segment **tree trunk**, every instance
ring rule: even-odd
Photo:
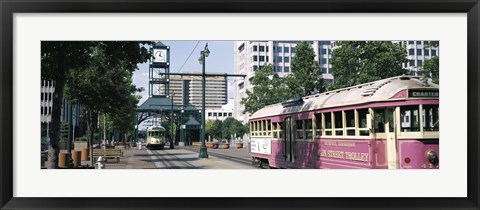
[[[93,132],[95,128],[94,116],[96,116],[96,114],[94,114],[92,110],[87,110],[88,115],[87,119],[87,123],[88,131],[87,130],[88,136],[89,154],[90,162],[91,166],[94,166],[93,153],[93,142],[94,134]]]
[[[57,71],[57,76],[54,81],[55,81],[55,88],[53,100],[52,112],[51,127],[49,131],[50,140],[50,144],[48,148],[48,154],[47,169],[54,169],[58,168],[58,156],[60,151],[59,144],[60,137],[61,115],[61,110],[63,99],[63,95],[65,83],[66,67],[65,58],[65,54],[63,46],[59,48],[58,59],[56,73]]]

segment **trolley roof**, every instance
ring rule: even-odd
[[[429,89],[438,90],[439,86],[430,82],[432,81],[416,76],[397,76],[354,86],[317,94],[308,96],[302,98],[303,103],[295,104],[295,100],[289,100],[293,105],[285,107],[280,103],[269,105],[259,110],[252,115],[250,119],[260,118],[285,114],[321,109],[367,103],[372,102],[394,100],[399,100],[397,99],[391,99],[394,95],[403,90],[410,89],[418,89],[427,90]]]
[[[147,127],[147,131],[153,131],[151,130],[159,131],[157,130],[164,131],[165,131],[165,128],[159,125],[155,125]]]

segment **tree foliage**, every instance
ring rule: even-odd
[[[261,67],[255,72],[255,75],[252,81],[253,89],[252,91],[248,90],[246,92],[247,96],[246,98],[242,98],[241,102],[245,107],[243,113],[253,113],[267,105],[275,103],[285,99],[288,92],[286,86],[282,81],[278,74],[273,71],[273,66],[269,64]]]
[[[432,82],[436,84],[439,84],[439,56],[437,55],[426,61],[425,62],[423,66],[423,70],[424,74],[432,78]],[[426,47],[437,47],[439,46],[439,42],[437,41],[431,41]]]
[[[296,53],[292,60],[291,65],[291,69],[292,73],[287,76],[285,80],[289,90],[290,95],[289,93],[288,97],[291,98],[301,97],[313,94],[315,92],[324,92],[324,84],[323,80],[320,76],[319,72],[320,68],[319,63],[315,59],[315,53],[312,47],[306,42],[300,42],[296,47]]]
[[[227,117],[222,123],[221,127],[222,135],[221,134],[222,139],[230,139],[232,135],[237,136],[243,136],[247,131],[245,126],[239,121],[234,118],[230,117]]]
[[[405,48],[398,44],[387,41],[339,41],[337,44],[338,48],[333,50],[333,58],[329,61],[332,65],[333,73],[335,80],[334,84],[330,88],[335,89],[365,83],[390,77],[402,75],[408,72],[402,68],[402,63],[407,62],[407,53]]]
[[[131,81],[132,72],[137,68],[137,64],[146,62],[150,55],[147,49],[140,44],[147,44],[150,42],[128,42],[100,41],[86,42],[74,41],[70,42],[58,41],[49,42],[41,42],[41,57],[42,79],[53,79],[55,82],[55,91],[53,100],[52,115],[52,126],[50,131],[51,141],[49,149],[49,159],[48,168],[56,168],[59,150],[58,143],[60,126],[61,108],[65,90],[65,98],[71,102],[75,102],[81,104],[86,110],[87,125],[89,132],[89,145],[91,145],[93,138],[93,131],[96,126],[95,122],[97,117],[98,112],[109,113],[119,113],[126,110],[120,110],[127,107],[131,110],[133,102],[132,93],[136,90]]]

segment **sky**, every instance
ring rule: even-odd
[[[200,51],[204,50],[206,43],[208,43],[208,49],[210,50],[210,54],[206,59],[206,72],[233,73],[234,63],[234,41],[167,41],[159,40],[164,44],[170,47],[170,73],[185,73],[196,72],[201,73],[202,69],[202,65],[197,61],[200,56]],[[142,97],[138,105],[141,105],[148,97],[148,86],[149,64],[147,63],[137,65],[139,69],[135,71],[133,77],[133,81],[137,88],[144,87],[146,90],[141,93]],[[233,78],[228,78],[228,97],[233,98]]]

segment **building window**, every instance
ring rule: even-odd
[[[253,61],[257,61],[257,56],[253,56]]]
[[[282,72],[282,66],[276,66],[276,71],[278,72]]]
[[[414,44],[414,41],[408,41],[408,44]]]
[[[289,72],[290,71],[288,66],[285,66],[284,68],[284,72]]]
[[[277,48],[277,52],[282,52],[282,47],[280,46],[278,47]]]
[[[269,52],[269,46],[266,46],[266,52]]]
[[[266,62],[269,62],[269,56],[266,56]]]
[[[414,49],[409,49],[409,55],[414,55]]]
[[[421,60],[417,60],[417,66],[422,66],[423,65],[423,61]]]
[[[327,53],[326,49],[321,49],[321,54],[326,54]]]
[[[321,60],[321,64],[326,64],[327,63],[326,58],[322,58]]]
[[[264,62],[265,60],[265,56],[259,56],[260,60],[260,62]]]
[[[253,71],[256,71],[258,68],[258,66],[256,65],[253,66]]]
[[[437,56],[437,51],[433,49],[432,50],[431,52],[432,56]]]
[[[421,41],[416,41],[417,46],[418,45],[421,45]]]
[[[232,113],[228,113],[228,116],[231,117],[232,117]]]
[[[291,53],[295,53],[296,52],[296,48],[295,47],[291,47]]]
[[[289,53],[289,47],[284,47],[284,53]]]
[[[409,66],[415,66],[415,60],[409,60]]]
[[[327,69],[325,68],[321,68],[321,72],[323,73],[327,73]]]
[[[290,61],[289,57],[285,57],[283,58],[285,63],[289,63]]]
[[[417,49],[417,56],[423,55],[422,54],[422,50],[421,49]]]
[[[282,62],[282,57],[276,56],[276,62]]]
[[[424,49],[424,54],[425,56],[429,56],[429,50],[428,49]]]
[[[253,46],[253,51],[256,52],[257,50],[257,46]]]
[[[211,111],[210,113],[209,111],[208,116],[211,117],[212,115]]]
[[[259,46],[259,50],[260,52],[264,52],[265,50],[265,46]]]

